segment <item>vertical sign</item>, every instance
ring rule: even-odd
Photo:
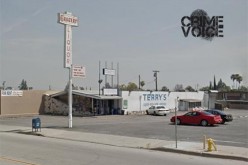
[[[72,62],[72,26],[78,26],[78,18],[72,15],[72,13],[68,12],[64,12],[66,13],[58,13],[58,23],[65,25],[65,36],[64,53],[64,67],[67,68],[71,68]]]
[[[70,68],[72,64],[72,29],[70,25],[65,25],[65,53],[64,58],[65,56],[64,63],[64,67],[66,68]]]

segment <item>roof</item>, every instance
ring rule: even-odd
[[[189,102],[201,102],[203,100],[193,99],[180,99],[180,101]]]
[[[85,90],[72,90],[72,94],[75,95],[87,97],[95,99],[104,100],[114,100],[121,99],[123,98],[119,96],[103,95],[99,95],[99,91]],[[51,97],[55,97],[63,95],[65,95],[69,92],[67,91],[61,91],[50,95]]]

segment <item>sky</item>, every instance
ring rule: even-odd
[[[0,87],[5,80],[5,87],[10,86],[17,89],[23,78],[32,89],[48,90],[50,88],[56,90],[63,90],[69,79],[69,69],[64,67],[64,25],[58,23],[58,13],[70,12],[79,19],[79,27],[72,27],[72,64],[86,66],[86,78],[73,78],[73,85],[98,90],[99,68],[99,60],[101,64],[100,70],[107,64],[107,68],[111,69],[111,63],[116,70],[119,62],[119,84],[127,84],[131,82],[138,84],[138,75],[145,84],[144,89],[155,89],[153,70],[158,70],[158,89],[165,85],[172,91],[176,84],[182,84],[185,88],[189,85],[194,88],[208,86],[210,81],[222,79],[227,85],[232,86],[234,82],[229,78],[233,74],[240,74],[244,79],[241,85],[248,85],[248,0],[210,0],[206,1],[192,0],[72,0],[0,0]],[[184,37],[181,27],[181,17],[190,15],[195,9],[201,9],[207,12],[209,16],[223,16],[223,37],[215,37],[211,42],[191,35]],[[99,77],[105,81],[105,77],[101,73]],[[107,76],[107,82],[111,83],[111,77]],[[117,76],[114,76],[114,84],[117,84]]]

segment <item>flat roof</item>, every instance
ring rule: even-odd
[[[72,90],[72,94],[75,95],[77,95],[91,98],[95,99],[104,100],[116,100],[121,99],[123,98],[119,96],[105,95],[99,95],[99,91],[85,90]],[[59,91],[61,92],[54,93],[49,96],[54,97],[55,97],[63,95],[65,95],[69,92],[65,91]]]
[[[179,101],[192,102],[201,102],[203,100],[193,99],[180,99]]]

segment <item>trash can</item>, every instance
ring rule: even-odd
[[[41,132],[41,123],[40,118],[35,118],[33,119],[32,120],[32,133],[34,129],[36,133],[37,132],[39,128]]]

